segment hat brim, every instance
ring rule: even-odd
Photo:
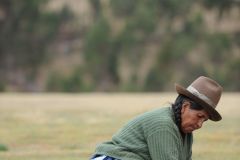
[[[220,121],[222,118],[220,114],[210,105],[201,99],[194,95],[186,89],[178,84],[175,84],[175,88],[178,94],[181,94],[187,97],[188,97],[193,100],[204,108],[204,109],[209,115],[209,119],[213,121]]]

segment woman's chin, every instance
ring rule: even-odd
[[[190,128],[182,129],[183,134],[184,133],[191,133],[195,130],[193,129],[189,127]]]

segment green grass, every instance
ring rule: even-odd
[[[6,145],[2,144],[0,144],[0,151],[7,151],[8,149]]]
[[[110,139],[113,133],[117,131],[122,125],[134,116],[140,113],[173,101],[177,94],[164,93],[166,94],[71,94],[45,94],[41,95],[35,94],[0,94],[0,144],[7,147],[8,151],[0,152],[0,159],[7,160],[38,160],[42,159],[49,160],[81,160],[88,159],[93,152],[97,143]],[[240,156],[240,128],[238,123],[240,120],[240,112],[238,111],[240,99],[240,94],[232,94],[224,94],[220,104],[219,109],[223,116],[223,120],[219,122],[208,122],[198,131],[194,132],[193,160],[237,160]]]

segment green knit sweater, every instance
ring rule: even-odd
[[[161,108],[150,111],[138,116],[129,122],[113,136],[111,141],[105,142],[99,145],[96,149],[95,154],[107,155],[118,159],[125,160],[190,160],[191,158],[192,138],[192,134],[186,134],[184,140],[183,140],[180,132],[174,121],[174,116],[172,110],[170,106]]]

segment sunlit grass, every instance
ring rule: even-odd
[[[134,116],[145,111],[158,107],[173,101],[177,95],[166,93],[164,94],[71,94],[47,94],[41,95],[19,94],[4,94],[0,95],[0,143],[8,147],[8,150],[0,152],[0,159],[13,160],[38,160],[42,159],[49,160],[79,160],[88,159],[94,151],[96,144],[111,138],[112,134],[118,130],[122,125]],[[235,160],[240,157],[240,128],[238,123],[240,120],[240,113],[238,110],[240,99],[240,94],[224,94],[223,98],[219,106],[219,109],[223,116],[222,122],[206,122],[203,128],[196,132],[194,136],[193,159],[198,160],[210,159],[213,160]]]

